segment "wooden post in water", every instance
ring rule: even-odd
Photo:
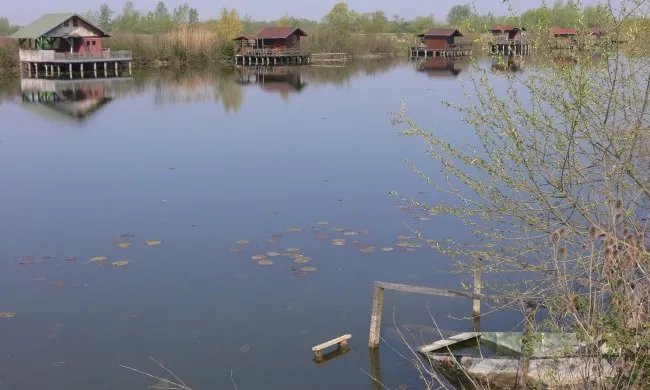
[[[57,67],[57,74],[59,78],[61,75],[61,67],[59,64]]]
[[[95,61],[93,64],[94,77],[97,78],[97,64]]]
[[[84,78],[84,65],[82,62],[80,65],[81,78]]]
[[[474,292],[475,296],[481,295],[482,283],[481,277],[482,269],[482,259],[478,257],[474,257]],[[473,301],[473,322],[474,332],[480,332],[480,316],[481,300],[475,298]]]
[[[521,354],[519,365],[519,369],[517,377],[516,390],[526,390],[526,383],[529,370],[529,357],[525,351],[525,343],[530,342],[531,334],[534,330],[535,319],[536,315],[536,306],[531,303],[526,303],[524,330],[522,341]]]
[[[117,78],[118,74],[118,63],[116,60],[114,68],[115,70],[115,75]]]
[[[379,349],[375,348],[370,348],[369,352],[371,367],[371,373],[373,380],[373,390],[383,390],[383,388],[380,361]]]
[[[375,282],[373,289],[373,301],[371,319],[369,341],[369,348],[376,348],[379,346],[380,336],[380,332],[382,316],[383,306],[383,296],[384,292],[383,288],[379,286]]]
[[[131,60],[128,64],[129,74],[129,76],[132,76],[132,64]]]

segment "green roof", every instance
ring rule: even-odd
[[[97,26],[75,13],[53,13],[51,14],[45,14],[30,24],[22,28],[18,31],[12,34],[12,38],[21,39],[35,39],[43,36],[67,20],[73,17],[77,17],[99,31],[105,36],[109,36],[109,34]]]

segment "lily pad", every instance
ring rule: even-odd
[[[290,228],[286,228],[286,231],[289,232],[299,232],[303,231],[303,228],[291,227]]]
[[[119,242],[118,245],[120,248],[127,248],[131,246],[133,244],[130,242]]]
[[[317,268],[313,267],[305,267],[301,268],[301,271],[306,272],[313,272],[317,270]]]
[[[252,256],[251,259],[256,261],[265,260],[267,257],[264,255],[254,255],[256,256]]]
[[[295,256],[294,262],[300,264],[308,263],[312,261],[312,258],[304,256],[297,256],[296,258]]]
[[[52,282],[51,285],[53,287],[59,288],[63,286],[64,286],[64,282],[58,281],[54,281],[56,282]]]
[[[260,265],[265,265],[263,266],[273,265],[273,261],[265,259],[263,259],[256,262]]]
[[[368,253],[374,252],[375,248],[376,247],[371,246],[369,247],[365,247],[360,250],[361,251],[359,252]]]
[[[410,243],[403,241],[399,241],[395,243],[396,246],[401,247],[409,247]]]
[[[285,249],[286,252],[298,252],[301,250],[298,248],[292,248],[294,247]]]
[[[337,246],[344,246],[346,244],[346,240],[344,239],[333,239],[331,242],[332,245]]]
[[[326,221],[319,221],[318,220],[317,225],[325,226],[323,225],[327,225],[330,224]]]
[[[245,249],[237,247],[236,248],[232,248],[231,247],[230,252],[241,252]]]
[[[17,315],[16,314],[15,312],[0,312],[0,318],[11,319],[9,318],[13,318]]]
[[[346,236],[352,236],[359,235],[359,232],[353,231],[347,231],[343,233]]]
[[[281,255],[281,253],[276,251],[271,251],[266,254],[270,257],[276,257]]]
[[[99,262],[107,260],[107,257],[103,256],[96,256],[98,257],[94,257],[89,260],[91,262]]]
[[[145,243],[146,244],[150,246],[154,246],[159,245],[163,242],[159,240],[146,240]]]
[[[239,240],[238,239],[237,244],[241,245],[245,245],[249,244],[249,241],[247,240]]]
[[[395,249],[391,247],[386,247],[385,248],[381,248],[379,249],[383,252],[391,252]]]
[[[120,260],[112,263],[112,266],[117,267],[122,267],[127,265],[128,263],[129,265],[129,261],[125,260]]]

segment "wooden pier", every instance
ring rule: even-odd
[[[31,77],[43,77],[47,78],[60,77],[67,74],[72,79],[74,74],[78,74],[83,78],[86,73],[90,73],[96,77],[119,76],[120,71],[128,71],[130,77],[132,70],[132,55],[131,51],[113,51],[107,50],[97,53],[80,53],[56,52],[52,50],[26,50],[20,49],[19,56],[21,67],[21,74]]]
[[[264,66],[277,65],[306,65],[311,63],[311,54],[301,50],[287,50],[265,49],[250,49],[248,50],[243,50],[235,55],[235,65],[242,65],[255,66],[260,65]]]
[[[531,46],[529,42],[518,40],[503,40],[501,41],[495,41],[490,44],[490,54],[493,55],[509,56],[510,55],[531,55]]]
[[[414,59],[420,58],[447,57],[458,57],[469,56],[472,54],[472,50],[471,46],[459,45],[448,45],[447,47],[434,49],[432,48],[428,48],[422,45],[417,45],[409,47],[409,58]]]

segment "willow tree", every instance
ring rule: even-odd
[[[587,346],[584,355],[593,364],[584,375],[584,389],[650,388],[650,256],[647,237],[650,202],[650,131],[649,127],[650,61],[647,57],[629,55],[635,45],[649,37],[626,37],[630,18],[645,26],[649,4],[644,0],[625,0],[604,8],[609,12],[608,25],[601,27],[607,34],[597,42],[583,23],[574,50],[539,52],[536,65],[530,65],[524,76],[501,74],[508,86],[494,86],[491,70],[479,67],[465,86],[467,102],[446,102],[450,108],[460,111],[465,122],[473,128],[476,142],[473,146],[459,145],[421,127],[409,118],[404,106],[393,118],[405,136],[419,137],[426,143],[433,167],[411,165],[415,172],[455,200],[444,203],[430,204],[420,198],[411,200],[412,205],[434,214],[455,216],[477,238],[471,244],[423,237],[433,248],[462,259],[482,258],[486,269],[495,272],[522,272],[519,283],[500,286],[501,293],[543,301],[543,321],[536,325],[538,330],[575,333]],[[439,168],[447,182],[436,182],[428,172]]]

